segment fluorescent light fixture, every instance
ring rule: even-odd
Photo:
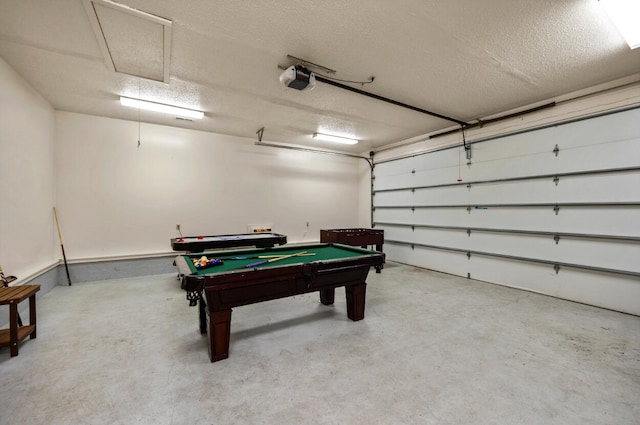
[[[357,139],[348,138],[339,136],[330,135],[319,133],[314,133],[313,138],[326,141],[337,143],[353,145],[358,143]]]
[[[176,116],[197,119],[202,119],[204,115],[204,112],[195,110],[187,109],[170,105],[163,104],[120,96],[120,102],[123,106],[127,106],[137,108],[169,114]]]
[[[636,0],[599,0],[599,2],[628,44],[631,49],[640,48],[640,1]]]

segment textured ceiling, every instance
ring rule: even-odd
[[[126,6],[170,20],[171,24],[169,83],[114,72],[106,63],[82,0],[0,0],[0,56],[40,93],[55,109],[137,121],[139,111],[119,105],[119,95],[136,97],[205,111],[205,119],[190,122],[151,112],[140,112],[141,121],[252,138],[264,126],[264,140],[360,153],[449,127],[455,123],[318,82],[314,90],[304,92],[285,87],[279,83],[280,68],[295,64],[286,55],[292,55],[337,71],[332,77],[361,82],[375,76],[372,84],[343,83],[352,87],[466,122],[528,105],[640,72],[640,49],[630,50],[594,0],[431,0],[344,0],[252,1],[222,0],[122,0]],[[141,35],[131,37],[131,52],[120,52],[128,58],[148,58],[159,63],[162,59],[149,53],[154,42]],[[354,136],[362,141],[353,147],[321,144],[309,136],[315,132]]]

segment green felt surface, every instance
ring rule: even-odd
[[[240,270],[252,270],[253,268],[245,268],[249,264],[254,263],[266,260],[266,259],[251,258],[243,259],[231,259],[234,257],[254,257],[260,255],[288,255],[302,252],[316,254],[311,256],[300,256],[288,258],[257,266],[255,268],[274,267],[318,261],[324,261],[376,254],[374,252],[358,248],[341,245],[313,245],[311,246],[304,246],[281,248],[265,250],[221,251],[213,252],[206,252],[201,254],[185,256],[185,259],[190,267],[193,274],[199,275],[217,273]],[[217,258],[224,260],[223,264],[199,270],[192,263],[191,258],[199,258],[205,255],[208,259]]]

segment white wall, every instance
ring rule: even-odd
[[[358,159],[299,152],[255,145],[255,140],[147,124],[141,124],[141,146],[137,147],[139,123],[64,112],[56,112],[56,141],[55,162],[58,211],[68,259],[73,260],[170,252],[169,239],[177,236],[176,225],[180,223],[183,235],[205,235],[245,233],[249,224],[272,226],[272,231],[287,235],[290,243],[318,241],[320,228],[351,227],[358,225]]]
[[[53,152],[54,148],[54,109],[4,61],[0,58],[0,262],[6,274],[16,275],[23,280],[54,263],[54,243],[53,222],[54,186]]]

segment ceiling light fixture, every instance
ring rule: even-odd
[[[329,135],[321,133],[314,133],[313,136],[314,139],[322,140],[337,143],[353,145],[358,143],[357,139],[343,137],[339,136]]]
[[[126,97],[120,96],[120,103],[124,106],[133,107],[152,111],[164,113],[180,117],[184,117],[196,119],[202,119],[204,116],[204,112],[200,111],[183,108],[175,106]]]
[[[609,17],[623,37],[631,49],[640,48],[640,2],[637,0],[599,0],[599,2],[606,12]]]

